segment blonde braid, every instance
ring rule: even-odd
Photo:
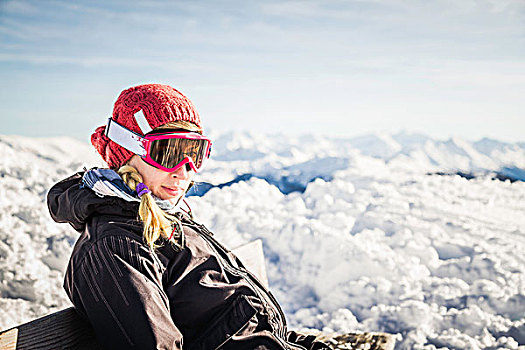
[[[159,247],[154,243],[161,237],[169,239],[173,230],[173,225],[176,225],[178,235],[174,236],[176,237],[182,235],[181,228],[182,226],[179,220],[173,216],[166,213],[159,207],[150,193],[147,193],[143,195],[142,194],[138,215],[144,226],[143,233],[144,238],[147,244],[153,249]],[[137,185],[143,181],[142,177],[134,167],[127,165],[125,165],[118,169],[118,173],[124,181],[132,190],[136,190]]]
[[[170,241],[174,244],[174,249],[181,250],[184,246],[184,237],[181,220],[176,216],[167,214],[159,207],[149,192],[141,196],[141,202],[139,208],[139,217],[144,225],[143,235],[146,242],[151,248],[159,247],[154,243],[161,237],[169,239],[173,231],[175,240]],[[127,165],[122,165],[117,171],[124,181],[131,189],[135,191],[138,184],[143,182],[143,178],[134,167]],[[198,126],[190,122],[180,120],[170,122],[154,129],[156,131],[162,130],[179,129],[190,131],[202,134],[202,129]],[[188,189],[195,185],[192,180]]]

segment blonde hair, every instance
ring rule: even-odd
[[[175,246],[180,249],[184,248],[184,237],[180,220],[174,215],[169,214],[159,207],[150,192],[141,196],[138,215],[143,224],[143,237],[146,243],[153,249],[160,247],[156,243],[161,237],[167,240],[173,235]],[[139,172],[134,167],[125,164],[116,171],[130,188],[135,191],[138,184],[143,182],[143,179]],[[202,129],[192,123],[184,121],[175,121],[163,125],[154,129],[154,131],[172,129],[179,129],[195,132],[202,134]],[[189,187],[193,186],[193,181]]]

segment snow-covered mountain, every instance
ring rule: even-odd
[[[424,135],[418,134],[400,133],[393,135],[376,134],[350,139],[350,144],[359,150],[362,154],[383,159],[388,162],[396,161],[399,157],[405,160],[407,156],[418,161],[422,167],[434,167],[442,171],[444,170],[481,173],[486,172],[500,172],[503,168],[514,167],[521,168],[525,167],[525,148],[521,143],[512,144],[486,138],[475,142],[470,142],[460,138],[454,137],[444,141],[436,141]]]
[[[214,185],[237,181],[252,176],[264,179],[280,188],[286,194],[292,189],[305,189],[308,182],[316,178],[330,180],[335,172],[346,168],[365,156],[381,160],[390,167],[415,173],[444,172],[453,174],[459,172],[476,175],[499,174],[518,180],[525,181],[525,177],[520,169],[525,169],[525,148],[523,144],[511,144],[485,138],[476,142],[471,142],[458,138],[453,138],[443,141],[435,140],[420,134],[399,133],[394,135],[380,133],[347,139],[310,136],[291,137],[284,135],[263,135],[246,132],[213,133],[214,145],[213,156],[201,181]]]
[[[360,150],[361,154],[383,159],[388,162],[395,160],[399,157],[409,156],[411,158],[418,158],[422,166],[434,166],[442,170],[451,170],[467,172],[499,171],[506,167],[514,167],[523,168],[525,164],[525,148],[522,143],[511,144],[487,138],[474,142],[470,142],[460,138],[454,137],[444,141],[436,141],[424,135],[401,132],[395,135],[373,134],[350,139],[350,144]]]
[[[189,201],[197,218],[212,229],[227,246],[234,247],[258,238],[263,240],[270,286],[284,307],[292,328],[315,328],[327,331],[385,331],[398,334],[397,349],[477,349],[516,348],[525,345],[525,190],[525,182],[493,181],[493,174],[507,172],[523,180],[525,165],[525,143],[510,144],[488,139],[472,142],[455,138],[442,142],[422,135],[401,133],[394,135],[378,134],[349,139],[336,139],[319,136],[266,135],[234,132],[214,132],[213,158],[198,179],[202,183]],[[14,136],[0,136],[0,184],[3,192],[0,198],[0,330],[70,305],[62,289],[63,274],[72,246],[79,235],[67,225],[53,223],[45,205],[45,192],[52,184],[84,167],[102,166],[101,160],[90,145],[68,138],[37,139]],[[472,173],[477,176],[471,181],[459,176],[440,176],[435,173],[454,173],[458,171]]]

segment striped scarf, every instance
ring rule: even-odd
[[[85,172],[82,181],[85,186],[93,190],[99,197],[110,196],[115,196],[123,199],[129,202],[140,202],[137,192],[131,189],[123,180],[118,173],[111,169],[104,169],[94,168]],[[182,196],[176,204],[174,204],[168,200],[162,200],[151,193],[151,194],[158,206],[169,214],[174,214],[181,211],[180,208]]]

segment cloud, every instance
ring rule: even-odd
[[[61,56],[30,54],[0,54],[0,62],[11,62],[50,65],[60,65],[65,64],[78,65],[86,67],[117,67],[122,66],[131,68],[150,67],[164,67],[175,62],[160,61],[156,61],[148,59],[134,59],[126,57],[106,57],[98,56],[76,57]]]
[[[16,1],[12,0],[10,1],[3,1],[0,6],[4,15],[9,14],[38,14],[38,8],[32,4],[26,1],[20,0]]]
[[[49,39],[53,40],[60,39],[67,39],[70,35],[68,32],[57,26],[42,25],[41,23],[36,23],[25,20],[18,20],[7,18],[2,20],[2,24],[0,24],[0,32],[11,37],[30,42],[37,42],[43,39]]]
[[[185,59],[149,57],[137,58],[122,56],[97,56],[93,55],[80,57],[76,56],[44,55],[42,54],[0,53],[0,62],[20,64],[24,65],[51,66],[77,66],[87,68],[118,68],[120,72],[129,69],[139,69],[145,72],[149,69],[159,72],[164,72],[181,73],[181,69],[188,72],[197,72],[210,74],[216,71],[216,68],[209,65],[208,63]]]

